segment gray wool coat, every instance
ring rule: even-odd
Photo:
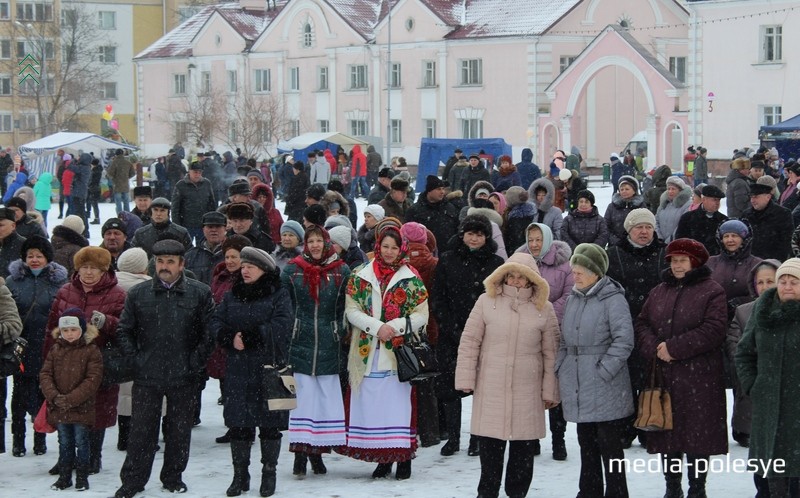
[[[672,241],[681,216],[687,211],[691,204],[692,194],[692,189],[687,186],[680,191],[671,202],[668,198],[668,192],[665,191],[661,196],[660,200],[660,204],[656,214],[656,231],[658,238],[667,243]]]
[[[582,423],[612,421],[629,416],[635,412],[627,363],[634,346],[634,335],[632,321],[624,290],[620,284],[607,276],[600,279],[586,294],[573,288],[567,302],[561,327],[561,335],[556,364],[556,373],[559,384],[564,417],[568,422]]]

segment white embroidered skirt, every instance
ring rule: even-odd
[[[294,373],[297,391],[297,408],[290,412],[289,427],[289,443],[314,446],[337,446],[344,445],[346,441],[344,408],[339,375],[312,376]]]

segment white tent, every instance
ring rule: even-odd
[[[37,155],[41,155],[50,152],[55,152],[60,148],[67,148],[97,151],[108,149],[117,148],[131,150],[138,150],[137,147],[122,143],[93,134],[89,133],[63,132],[59,132],[23,145],[19,147],[19,152],[22,154],[32,153]]]
[[[287,141],[282,141],[278,143],[278,151],[300,150],[305,149],[319,142],[324,141],[343,146],[348,145],[368,145],[367,141],[337,132],[322,133],[318,132],[311,132],[302,134]]]

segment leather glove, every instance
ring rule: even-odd
[[[90,323],[98,329],[102,329],[105,323],[106,319],[106,315],[98,311],[93,311],[90,319]]]
[[[54,398],[53,402],[58,408],[67,409],[69,408],[69,404],[68,404],[66,396],[64,395],[59,394]]]

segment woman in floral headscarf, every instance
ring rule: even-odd
[[[352,275],[347,285],[346,308],[345,313],[352,330],[348,367],[350,378],[348,405],[347,445],[342,452],[356,459],[378,463],[372,478],[383,478],[391,473],[393,463],[397,462],[396,479],[409,479],[411,472],[411,462],[417,448],[415,412],[412,408],[413,393],[411,383],[398,381],[394,347],[400,345],[409,326],[414,330],[422,329],[428,323],[428,293],[417,271],[409,265],[407,245],[398,228],[388,225],[378,232],[374,259]]]
[[[297,388],[297,408],[292,411],[289,422],[290,451],[295,452],[294,475],[304,477],[309,459],[314,474],[325,474],[327,470],[320,456],[345,443],[345,419],[341,385],[339,380],[340,342],[344,334],[342,327],[344,311],[345,289],[350,273],[349,267],[337,256],[328,233],[324,228],[314,225],[305,231],[303,253],[290,261],[281,273],[282,284],[289,292],[295,311],[295,319],[290,350],[290,363],[293,367]]]

